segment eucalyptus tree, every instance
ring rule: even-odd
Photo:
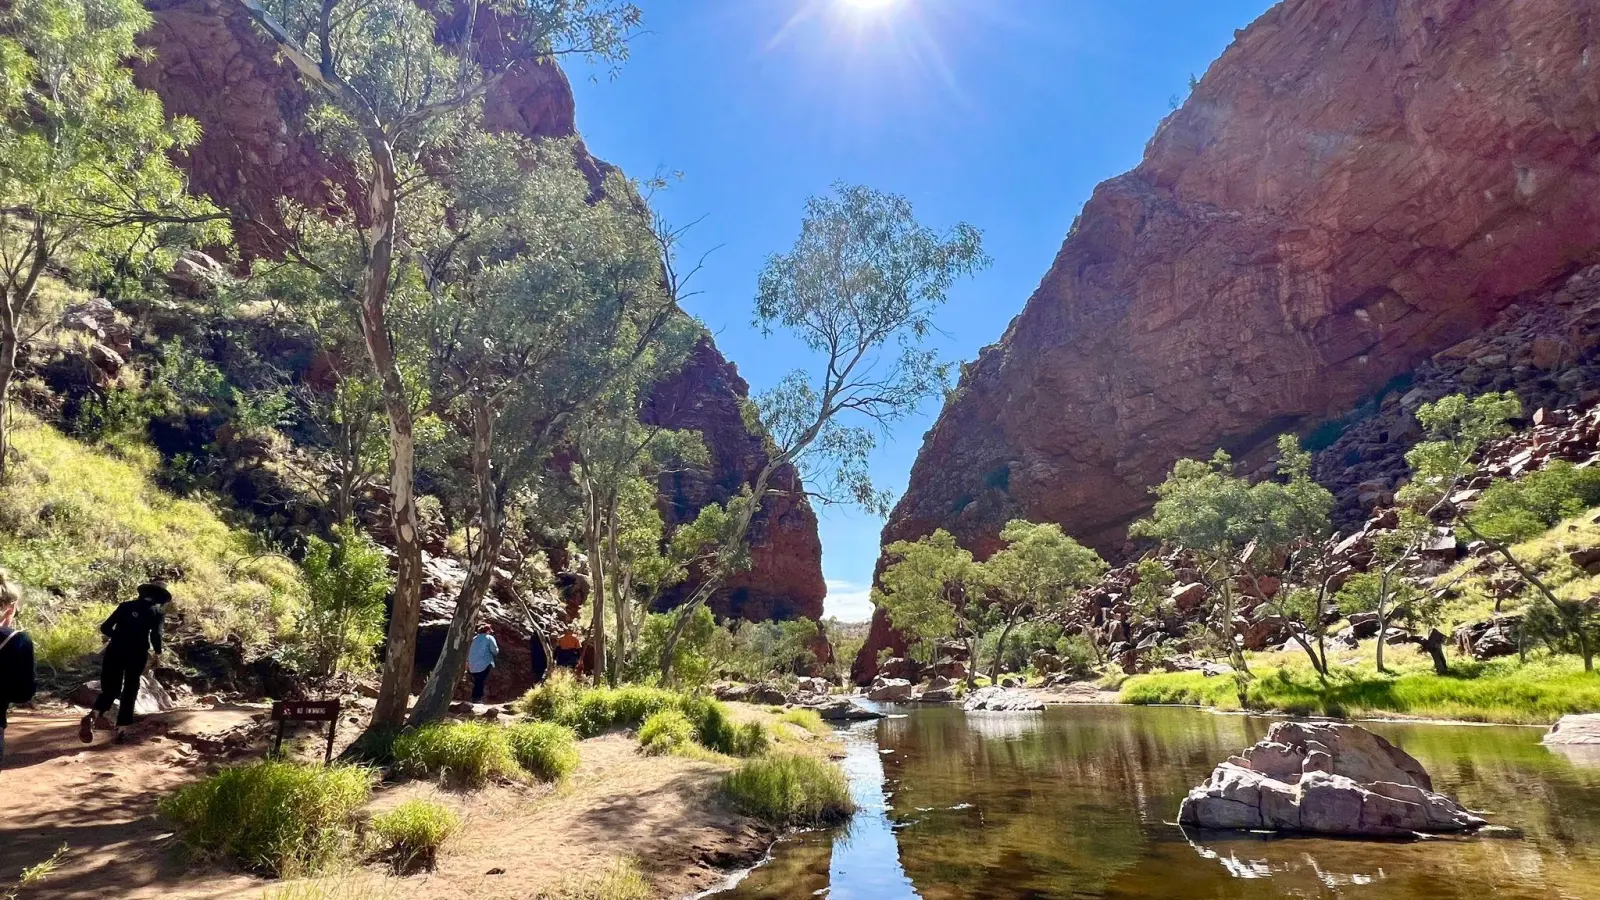
[[[1330,493],[1310,479],[1310,457],[1290,434],[1279,437],[1278,474],[1284,479],[1255,482],[1233,474],[1231,456],[1219,448],[1209,461],[1179,460],[1166,480],[1152,491],[1158,498],[1149,516],[1133,524],[1130,535],[1151,538],[1192,551],[1201,564],[1200,572],[1211,602],[1206,622],[1226,651],[1241,680],[1249,677],[1248,665],[1234,631],[1239,606],[1236,595],[1238,582],[1254,579],[1252,560],[1257,554],[1269,555],[1289,549],[1297,543],[1324,537],[1330,529],[1328,517],[1333,501]]]
[[[967,670],[967,687],[975,685],[978,647],[982,636],[982,596],[989,583],[987,571],[943,528],[914,541],[898,541],[885,548],[893,562],[884,568],[872,595],[875,608],[884,610],[895,629],[909,640],[913,656],[920,655],[924,662],[931,662],[940,641],[957,640],[967,647],[970,664]]]
[[[196,142],[199,127],[188,117],[166,118],[157,95],[135,87],[129,65],[141,57],[135,37],[151,25],[152,17],[136,0],[14,0],[0,8],[0,290],[0,479],[5,475],[10,449],[9,399],[19,351],[43,325],[32,321],[37,309],[41,279],[52,266],[96,276],[131,263],[159,270],[170,266],[183,242],[227,240],[226,222],[207,200],[187,193],[185,179],[167,156]]]
[[[641,588],[660,581],[671,555],[661,553],[662,531],[660,515],[654,507],[656,481],[664,473],[690,465],[704,465],[709,457],[699,434],[640,423],[641,391],[656,379],[648,376],[665,373],[643,366],[639,377],[617,385],[611,396],[571,429],[572,473],[583,501],[583,543],[588,560],[593,602],[591,629],[595,680],[608,676],[614,682],[625,665],[628,643],[633,631],[633,592],[637,575]],[[609,603],[614,611],[615,658],[609,662],[605,609]],[[682,353],[671,353],[666,358],[675,365],[682,363]],[[644,544],[653,539],[657,545],[654,552]]]
[[[414,663],[421,585],[420,531],[416,506],[414,415],[418,405],[396,347],[391,298],[404,273],[397,272],[396,251],[407,252],[408,236],[401,233],[413,191],[452,162],[446,147],[462,130],[476,127],[471,115],[487,92],[520,69],[567,53],[620,61],[640,16],[633,4],[585,0],[544,0],[484,6],[475,0],[439,7],[406,0],[377,4],[353,0],[234,0],[253,20],[322,103],[314,117],[329,143],[353,163],[358,196],[345,198],[343,221],[352,239],[356,277],[349,293],[383,400],[389,425],[390,513],[398,570],[383,677],[372,724],[397,725],[404,717]],[[435,10],[449,13],[442,22]]]
[[[999,537],[1008,544],[981,563],[989,588],[987,610],[989,618],[999,623],[1001,630],[991,667],[990,680],[998,682],[1007,640],[1018,623],[1031,616],[1052,616],[1062,612],[1077,590],[1088,585],[1106,570],[1106,563],[1095,551],[1081,545],[1054,523],[1034,523],[1015,518],[1006,524]]]
[[[963,222],[943,233],[918,223],[906,198],[860,186],[836,184],[831,195],[808,200],[799,238],[790,251],[769,256],[758,279],[754,324],[767,336],[780,329],[794,336],[818,360],[812,368],[795,370],[757,400],[757,413],[747,417],[764,432],[769,458],[743,492],[725,506],[730,526],[694,593],[679,609],[659,660],[663,679],[670,679],[676,643],[696,612],[743,562],[750,523],[764,502],[781,488],[782,473],[796,471],[820,503],[850,501],[879,514],[887,513],[888,497],[873,486],[866,466],[875,442],[875,430],[913,413],[921,402],[945,388],[949,368],[925,342],[933,327],[933,316],[956,281],[987,266],[978,229]]]
[[[460,171],[449,184],[449,211],[420,266],[429,304],[419,315],[432,402],[464,436],[473,515],[468,569],[442,653],[410,717],[421,723],[443,714],[465,667],[467,650],[504,543],[508,510],[591,418],[637,415],[637,394],[663,373],[680,367],[701,328],[681,311],[664,278],[659,243],[632,184],[613,174],[598,197],[573,162],[571,141],[545,142],[536,146],[513,136],[482,136],[455,148]],[[603,449],[608,465],[620,465],[609,446]],[[590,558],[591,567],[603,567],[603,553]]]

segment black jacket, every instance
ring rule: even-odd
[[[29,702],[36,692],[34,647],[29,636],[25,633],[8,628],[0,628],[0,641],[6,644],[0,650],[0,729],[6,725],[6,709],[9,704]]]
[[[145,599],[136,599],[121,603],[101,626],[100,631],[111,640],[106,652],[113,652],[121,656],[142,656],[149,648],[160,654],[162,647],[162,626],[164,619],[164,612],[161,605]]]

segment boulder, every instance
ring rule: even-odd
[[[883,713],[863,707],[844,697],[835,697],[807,707],[815,710],[825,721],[856,721],[885,718]]]
[[[1564,715],[1550,730],[1541,741],[1547,745],[1591,745],[1600,747],[1600,714]]]
[[[912,683],[905,679],[884,677],[880,675],[873,682],[867,695],[868,699],[877,702],[900,702],[913,700],[915,696],[915,689]]]
[[[878,675],[884,678],[910,681],[919,678],[921,667],[913,660],[903,657],[889,657],[878,667]]]
[[[1512,655],[1518,652],[1518,639],[1517,632],[1521,622],[1521,616],[1498,616],[1493,618],[1461,626],[1455,631],[1454,638],[1458,652],[1478,660],[1485,660]]]
[[[1414,758],[1363,727],[1342,723],[1277,722],[1264,740],[1219,765],[1207,781],[1192,790],[1179,809],[1179,824],[1201,828],[1267,830],[1359,837],[1393,837],[1424,833],[1474,831],[1488,824],[1451,798],[1433,791],[1431,778]]]
[[[963,705],[964,711],[1034,711],[1044,709],[1045,704],[1027,691],[991,686],[976,690],[968,695]]]
[[[142,716],[175,709],[176,704],[170,692],[148,671],[141,676],[139,691],[135,700],[134,714]],[[83,683],[69,695],[69,700],[75,704],[84,707],[91,707],[100,693],[100,680],[92,680]]]
[[[1204,584],[1197,582],[1193,583],[1173,585],[1170,596],[1179,612],[1190,613],[1200,608],[1204,601],[1207,593]]]

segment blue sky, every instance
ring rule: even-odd
[[[938,228],[965,220],[980,228],[994,266],[955,288],[940,315],[936,345],[950,361],[967,360],[999,337],[1039,282],[1095,184],[1135,166],[1158,122],[1241,29],[1272,4],[1264,0],[641,0],[646,29],[615,78],[572,67],[579,128],[592,152],[640,178],[662,170],[684,176],[654,202],[677,224],[701,220],[686,236],[687,256],[710,252],[687,307],[711,328],[719,345],[757,392],[809,361],[795,341],[763,338],[750,324],[756,276],[767,254],[788,248],[796,237],[804,200],[843,179],[902,194],[912,201],[921,222]],[[829,614],[856,621],[870,616],[868,592],[883,521],[838,507],[819,510]],[[939,410],[937,398],[882,439],[871,468],[880,488],[902,492],[921,440]]]

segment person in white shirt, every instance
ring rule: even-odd
[[[477,633],[469,647],[467,668],[473,683],[471,700],[475,703],[482,702],[488,677],[494,666],[499,650],[497,642],[492,634],[492,627],[487,623],[481,623],[477,629]]]

